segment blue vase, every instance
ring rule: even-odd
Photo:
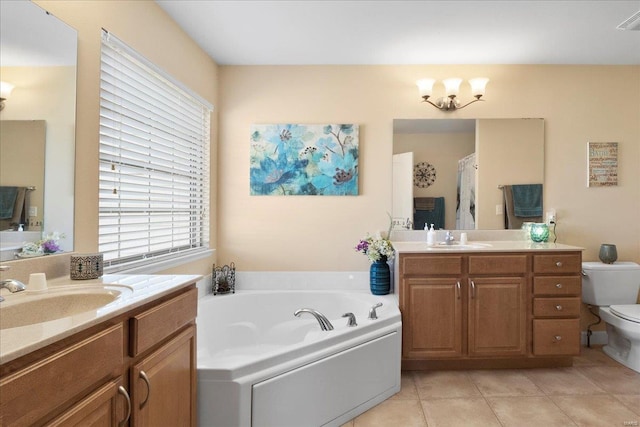
[[[391,277],[390,270],[386,257],[382,257],[381,259],[371,264],[370,269],[370,289],[372,294],[377,295],[385,295],[390,293],[390,281]]]

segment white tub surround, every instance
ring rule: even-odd
[[[401,321],[395,295],[373,296],[366,292],[326,291],[238,291],[234,294],[208,296],[199,300],[198,329],[198,392],[199,423],[203,426],[321,426],[338,426],[400,391]],[[312,308],[324,314],[335,328],[330,331],[322,331],[317,320],[311,315],[293,316],[298,308]],[[358,326],[347,327],[347,318],[341,317],[348,312],[355,314]],[[368,319],[369,309],[381,301],[383,305],[377,311],[378,319]]]
[[[201,276],[197,275],[106,275],[99,279],[92,280],[72,281],[68,276],[47,280],[48,290],[43,292],[33,292],[28,289],[22,292],[12,293],[5,289],[0,290],[0,294],[6,299],[0,303],[0,310],[31,300],[58,295],[64,296],[82,290],[90,292],[92,287],[98,289],[106,287],[118,293],[118,297],[113,301],[97,309],[82,312],[71,316],[0,330],[0,365],[108,320],[112,318],[183,288],[199,280]],[[25,315],[39,316],[39,313],[26,313]],[[65,303],[63,296],[60,303]]]

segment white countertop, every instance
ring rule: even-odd
[[[92,287],[110,286],[121,291],[120,295],[112,302],[96,310],[88,311],[76,315],[39,323],[7,329],[0,329],[0,364],[5,363],[62,339],[168,294],[197,281],[202,277],[198,275],[124,275],[106,275],[96,280],[70,280],[68,276],[47,281],[48,289],[47,293],[63,292],[74,288],[83,289]],[[43,292],[24,291],[12,294],[3,288],[1,294],[5,298],[5,302],[0,302],[0,311],[3,306],[7,307],[18,300],[35,299],[42,296]]]
[[[423,241],[393,241],[392,243],[396,253],[473,253],[508,252],[533,252],[556,251],[582,251],[584,248],[569,245],[554,243],[538,243],[530,241],[521,240],[511,241],[483,241],[468,241],[466,245],[461,245],[457,242],[451,246],[440,244],[429,246]]]

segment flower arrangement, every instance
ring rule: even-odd
[[[374,238],[368,234],[364,239],[361,239],[355,248],[356,251],[365,254],[371,263],[381,260],[392,260],[394,256],[394,249],[390,240],[382,237],[378,232]]]
[[[28,256],[35,256],[55,253],[61,251],[58,241],[66,236],[64,234],[57,232],[46,233],[42,232],[42,239],[36,242],[28,242],[23,244],[22,253]]]

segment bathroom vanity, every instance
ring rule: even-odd
[[[580,354],[581,248],[558,244],[521,241],[492,241],[475,244],[447,247],[440,245],[428,247],[423,242],[393,242],[396,250],[395,281],[403,322],[402,369],[461,369],[570,366],[573,356]]]
[[[59,288],[50,286],[48,293],[58,293],[62,304],[65,299],[72,300],[74,292],[85,292],[84,301],[89,300],[89,292],[103,287],[123,290],[114,301],[98,309],[52,320],[28,322],[24,325],[1,325],[0,336],[2,363],[0,367],[0,424],[4,426],[21,425],[129,425],[133,426],[176,425],[196,425],[196,371],[195,320],[197,309],[197,291],[195,283],[199,276],[123,276],[106,277],[104,286],[96,281],[79,282]],[[29,295],[5,295],[4,309],[12,310],[12,297],[27,299]],[[73,286],[80,287],[82,291],[72,290]]]

